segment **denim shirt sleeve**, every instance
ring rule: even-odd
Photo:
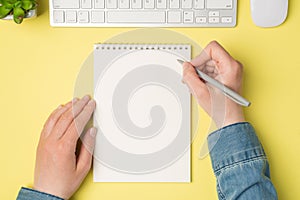
[[[41,192],[31,189],[22,187],[18,195],[17,200],[63,200],[63,199],[53,195]]]
[[[270,174],[268,161],[262,146],[259,141],[252,126],[248,122],[230,125],[214,132],[208,136],[208,144],[213,168],[217,181],[217,191],[219,199],[225,200],[248,199],[274,200],[278,199],[275,188],[270,179]]]

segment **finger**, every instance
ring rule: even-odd
[[[206,64],[201,64],[203,65],[196,65],[198,66],[193,65],[193,66],[201,71],[202,71],[206,68]]]
[[[79,114],[73,121],[72,123],[67,130],[65,134],[62,138],[64,140],[72,142],[70,143],[73,144],[74,144],[74,148],[76,147],[76,143],[82,132],[84,128],[90,119],[95,109],[96,105],[95,101],[94,100],[90,100],[88,103],[82,110]]]
[[[89,102],[90,98],[89,96],[84,96],[83,98],[74,103],[72,107],[71,107],[64,113],[63,113],[53,129],[53,136],[57,139],[61,138],[64,134],[73,121],[83,109],[88,102]]]
[[[206,74],[211,77],[215,79],[217,76],[218,75],[213,72],[207,72]]]
[[[207,66],[203,69],[206,70],[202,72],[206,73],[205,72],[209,73],[213,73],[215,69],[216,68],[211,66]]]
[[[216,62],[214,60],[210,60],[206,62],[206,66],[215,67],[216,66]]]
[[[218,42],[214,41],[212,41],[206,46],[200,54],[200,55],[195,58],[191,61],[192,65],[196,66],[204,64],[210,61],[210,60],[214,60],[216,63],[216,65],[222,67],[220,68],[227,66],[233,59],[230,55]]]
[[[71,107],[72,103],[77,101],[77,99],[73,99],[75,100],[68,102],[65,106],[61,105],[51,113],[51,114],[48,118],[43,128],[42,133],[42,137],[47,137],[51,132],[53,128],[63,113],[65,112]]]
[[[188,85],[193,96],[197,99],[199,104],[201,105],[207,112],[210,107],[210,97],[208,89],[206,84],[202,81],[201,80],[197,74],[194,68],[190,63],[186,62],[183,65],[183,78],[184,82]]]
[[[94,149],[95,144],[96,128],[92,127],[94,128],[90,128],[83,137],[82,140],[82,145],[80,149],[78,158],[77,163],[77,169],[76,167],[77,172],[82,174],[85,176],[87,172],[88,172],[91,166],[92,161],[92,157]]]

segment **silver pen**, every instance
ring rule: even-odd
[[[212,78],[195,67],[196,73],[197,71],[198,76],[213,86],[217,88],[225,94],[223,95],[225,95],[237,103],[243,106],[249,107],[251,103],[248,100],[244,98],[234,91],[227,87],[223,84],[216,80]],[[178,59],[176,60],[182,65],[185,61]]]

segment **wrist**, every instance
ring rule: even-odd
[[[212,117],[217,127],[218,128],[222,128],[229,125],[241,122],[245,122],[245,119],[243,110],[242,106],[241,106],[234,102],[228,99],[226,103],[225,104],[224,108],[220,108],[215,110],[213,115]]]
[[[39,192],[44,193],[58,197],[62,199],[69,199],[64,195],[62,195],[62,192],[58,192],[57,190],[47,187],[43,188],[45,187],[39,187],[33,186],[33,190],[35,190]]]
[[[220,128],[233,124],[241,122],[245,122],[245,119],[243,110],[242,106],[241,106],[236,103],[231,101],[232,102],[230,102],[226,104],[225,115],[223,123],[221,127]]]

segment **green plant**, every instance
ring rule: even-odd
[[[0,0],[0,19],[4,18],[8,15],[13,15],[13,17],[14,21],[18,24],[22,23],[23,19],[29,11],[35,9],[37,5],[37,4],[36,0]]]

